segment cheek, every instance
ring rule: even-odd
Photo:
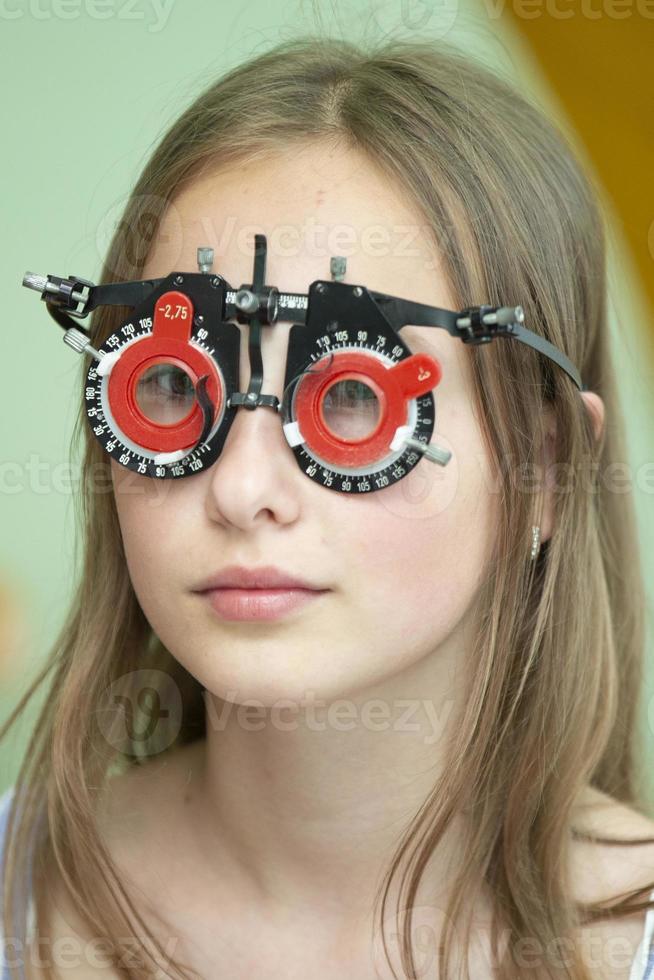
[[[448,426],[451,440],[438,433],[432,441],[452,451],[452,457],[444,468],[423,458],[407,477],[365,500],[365,511],[358,508],[353,520],[348,522],[351,539],[349,548],[360,587],[355,590],[360,601],[358,610],[364,618],[378,617],[391,629],[434,636],[453,627],[474,600],[485,573],[496,526],[496,497],[493,493],[487,459],[477,431],[471,423]]]
[[[184,520],[180,520],[182,503],[180,488],[174,481],[153,480],[132,473],[112,462],[114,495],[128,569],[136,594],[147,615],[148,608],[159,601],[164,603],[180,569],[180,556],[184,554],[184,542],[177,539],[176,528],[184,528]],[[113,470],[114,465],[123,472],[117,473]]]

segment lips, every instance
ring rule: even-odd
[[[320,603],[329,594],[328,590],[290,589],[256,589],[221,588],[202,592],[202,601],[208,601],[214,612],[224,621],[259,621],[268,623],[286,618],[290,613],[307,609],[314,603]]]
[[[323,591],[327,588],[316,583],[287,572],[274,566],[264,566],[252,568],[232,565],[224,568],[210,575],[196,586],[193,591],[202,592],[219,589],[246,589],[279,590],[301,589],[313,591]]]

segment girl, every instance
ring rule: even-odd
[[[635,713],[643,671],[643,607],[632,499],[601,476],[626,453],[608,341],[603,223],[595,192],[560,133],[513,87],[444,43],[389,41],[368,52],[346,41],[306,38],[280,45],[213,82],[170,128],[138,179],[106,256],[101,283],[154,279],[195,270],[199,245],[214,249],[213,271],[233,285],[251,284],[254,234],[267,238],[265,282],[290,295],[328,278],[335,253],[348,259],[340,280],[453,312],[474,304],[522,305],[525,325],[564,353],[582,374],[583,391],[549,357],[508,337],[472,346],[440,329],[408,324],[399,335],[411,350],[440,364],[434,444],[452,454],[446,467],[422,459],[402,480],[360,495],[335,491],[307,477],[273,412],[238,410],[218,458],[188,479],[161,480],[134,472],[106,453],[79,413],[84,442],[83,566],[75,601],[48,663],[6,727],[50,674],[48,694],[14,788],[5,853],[5,935],[15,938],[12,961],[30,977],[357,977],[588,978],[648,977],[646,912],[654,906],[654,834],[636,792],[640,775]],[[262,393],[283,399],[291,323],[261,327]],[[89,333],[95,349],[130,316],[128,308],[104,307],[95,311]],[[250,327],[234,316],[240,350],[238,389],[243,394],[250,380]]]

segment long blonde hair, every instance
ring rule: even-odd
[[[449,44],[388,39],[366,49],[344,40],[309,36],[285,42],[214,80],[170,127],[144,166],[109,245],[100,283],[139,279],[163,213],[176,194],[206,167],[227,167],[316,140],[336,142],[363,152],[414,200],[443,256],[445,272],[459,305],[521,303],[527,326],[563,350],[606,405],[606,427],[598,442],[577,388],[561,370],[523,344],[500,340],[468,350],[473,370],[475,407],[500,483],[501,516],[470,665],[465,713],[448,746],[453,758],[400,842],[384,882],[381,922],[393,876],[402,871],[402,965],[409,977],[417,976],[411,940],[411,909],[422,871],[456,812],[465,811],[473,828],[445,922],[461,922],[479,880],[488,883],[509,949],[497,959],[495,977],[517,976],[509,955],[520,938],[530,936],[544,948],[579,925],[607,915],[607,907],[575,903],[568,887],[564,857],[569,856],[573,804],[586,784],[645,811],[639,792],[642,762],[636,719],[643,678],[645,602],[632,497],[611,492],[600,474],[627,455],[607,332],[605,234],[598,196],[561,132],[506,81]],[[121,753],[107,735],[107,718],[119,730],[124,720],[108,694],[114,681],[151,668],[154,688],[168,674],[182,695],[182,725],[167,751],[206,735],[202,687],[159,642],[138,604],[128,573],[106,459],[85,418],[83,382],[74,439],[84,439],[77,590],[69,614],[44,667],[1,731],[3,737],[42,682],[50,685],[19,771],[11,817],[6,875],[5,935],[25,935],[27,903],[18,886],[28,873],[29,842],[33,843],[36,872],[54,861],[83,919],[103,937],[136,934],[143,921],[127,896],[100,836],[95,817],[97,797],[115,769],[142,763],[135,740]],[[535,495],[520,492],[510,483],[523,466],[538,466],[547,404],[556,413],[557,459],[575,478],[556,498],[555,531],[535,562],[529,562],[530,528],[539,522]],[[96,347],[130,315],[128,307],[97,309],[89,328]],[[577,952],[568,966],[547,963],[544,976],[589,980],[590,974]],[[639,889],[611,907],[617,916],[650,907]],[[45,910],[42,874],[33,881],[38,923]],[[447,924],[438,964],[442,976],[452,947]],[[150,960],[145,952],[138,972],[122,967],[124,977],[145,975]]]

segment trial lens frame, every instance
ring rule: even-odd
[[[83,278],[25,273],[23,285],[39,291],[51,316],[65,330],[63,340],[76,351],[92,358],[86,377],[85,402],[89,425],[107,453],[121,465],[152,478],[180,478],[203,470],[218,458],[238,408],[270,407],[282,416],[285,436],[303,473],[326,488],[347,493],[365,493],[381,489],[403,478],[423,457],[444,467],[452,454],[430,443],[436,417],[432,391],[442,378],[439,361],[423,353],[413,354],[398,333],[404,325],[440,327],[467,344],[487,344],[496,337],[514,338],[545,355],[566,372],[581,391],[587,390],[577,369],[560,349],[523,326],[523,307],[470,306],[454,312],[345,283],[345,258],[331,257],[331,281],[313,280],[307,293],[280,293],[276,287],[265,285],[266,237],[258,233],[255,237],[253,281],[235,290],[223,277],[212,272],[213,248],[197,248],[198,273],[172,272],[164,278],[97,285]],[[175,425],[155,424],[140,411],[133,392],[147,364],[175,365],[192,379],[194,408]],[[334,385],[345,379],[363,386],[381,407],[381,417],[365,438],[349,439],[329,429],[323,409]],[[291,320],[283,397],[262,394],[261,327]],[[133,314],[96,349],[77,322],[98,306],[132,306]],[[249,326],[248,343],[250,378],[247,392],[238,392],[240,331],[230,318]]]

